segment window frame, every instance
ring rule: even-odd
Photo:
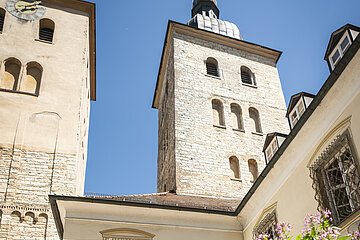
[[[272,141],[271,141],[269,145],[266,149],[265,152],[266,158],[269,162],[270,161],[278,150],[279,149],[279,145],[277,139],[277,137],[274,137]],[[270,154],[267,153],[270,151]]]
[[[264,216],[261,221],[257,224],[253,231],[253,236],[255,240],[260,234],[264,234],[268,233],[270,229],[272,229],[273,235],[274,238],[276,233],[276,231],[275,230],[278,223],[278,218],[276,208]]]
[[[313,187],[315,191],[315,198],[318,202],[318,209],[330,209],[333,215],[334,223],[338,225],[345,221],[349,217],[360,210],[360,199],[355,199],[358,193],[360,196],[360,190],[359,186],[360,176],[359,159],[349,129],[348,129],[333,140],[319,156],[317,160],[310,166],[310,176],[313,181]],[[348,204],[343,205],[339,205],[339,194],[337,194],[335,199],[334,192],[339,189],[346,189],[342,193],[346,198],[342,198],[341,200],[348,199]],[[334,185],[334,178],[329,179],[329,172],[333,170],[340,172],[340,174],[333,174],[332,176],[338,177],[344,183]],[[350,159],[351,164],[347,171],[344,171],[344,167],[342,165],[344,161]],[[343,209],[346,205],[350,206],[351,211],[344,214]],[[338,166],[338,169],[330,169],[328,168],[334,164]],[[348,152],[350,156],[343,156]],[[352,196],[355,192],[355,197]]]
[[[348,31],[346,31],[339,41],[336,46],[331,53],[328,58],[329,61],[332,69],[333,71],[337,65],[341,59],[342,59],[346,52],[348,50],[352,43],[352,40],[350,36]],[[348,43],[345,48],[346,49],[342,49],[342,46],[341,46],[345,39],[348,39]],[[334,62],[333,57],[333,56],[337,53],[335,52],[339,52],[339,56]]]
[[[305,101],[304,101],[303,97],[301,97],[294,107],[292,111],[290,112],[289,117],[289,118],[291,125],[292,128],[296,125],[301,118],[304,113],[305,113],[306,109]],[[301,104],[303,106],[303,110],[301,112],[300,108]],[[293,117],[294,112],[296,115],[296,117]]]
[[[252,70],[248,67],[243,65],[243,66],[240,67],[240,78],[242,85],[251,87],[256,88],[257,88],[256,80],[255,79],[255,75]],[[244,82],[243,79],[243,72],[245,72],[249,75],[251,82],[252,83]]]
[[[212,57],[208,57],[205,61],[205,64],[206,74],[204,75],[218,79],[221,79],[221,71],[219,67],[219,63],[218,60]],[[216,75],[212,74],[208,71],[209,69],[208,70],[208,65],[214,65],[211,67],[215,67],[216,69]]]

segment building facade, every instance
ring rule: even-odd
[[[0,239],[58,239],[57,234],[48,199],[48,194],[75,195],[83,195],[84,187],[90,107],[90,99],[95,100],[95,66],[94,5],[80,1],[32,1],[0,0],[0,133],[0,212],[1,218]]]
[[[360,102],[360,46],[359,27],[346,25],[332,34],[325,60],[336,64],[330,64],[330,74],[317,94],[299,93],[292,97],[286,114],[291,128],[289,135],[276,132],[267,133],[263,150],[267,160],[266,166],[244,197],[234,201],[222,197],[202,196],[173,192],[126,196],[102,196],[86,197],[50,196],[59,234],[63,239],[120,240],[134,239],[159,240],[206,239],[247,240],[256,239],[261,233],[266,233],[272,237],[276,236],[275,232],[276,224],[280,222],[289,222],[293,227],[292,237],[300,234],[304,225],[303,220],[306,214],[315,213],[322,209],[328,209],[332,212],[333,224],[338,227],[343,235],[360,230],[360,164],[359,160],[360,138],[360,110],[358,106]],[[198,31],[205,35],[203,31],[170,21],[170,32]],[[336,50],[341,53],[337,59]]]
[[[266,133],[278,130],[287,133],[289,128],[285,115],[287,110],[276,65],[280,52],[243,41],[239,30],[235,24],[219,19],[219,11],[215,1],[193,1],[192,18],[187,26],[176,23],[169,24],[153,105],[159,112],[158,192],[172,191],[181,194],[234,198],[242,198],[250,188],[265,165],[262,149]]]

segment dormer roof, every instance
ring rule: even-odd
[[[301,92],[296,94],[291,97],[289,105],[287,110],[286,117],[288,117],[290,113],[298,102],[300,98],[304,96],[306,97],[315,98],[315,95],[314,95],[310,93],[305,92]]]
[[[324,60],[327,60],[332,51],[336,46],[339,42],[342,37],[346,31],[350,30],[354,30],[355,31],[360,32],[360,27],[350,24],[346,24],[332,33],[328,44],[326,52],[324,58]]]
[[[286,138],[289,135],[277,132],[272,132],[274,133],[270,133],[266,135],[265,141],[263,149],[263,153],[266,150],[274,138],[278,136]]]

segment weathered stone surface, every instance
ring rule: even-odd
[[[16,60],[20,69],[20,74],[11,88],[4,89],[0,85],[0,215],[0,239],[13,240],[58,239],[57,232],[52,215],[48,198],[48,194],[75,195],[83,195],[84,186],[90,107],[90,72],[89,37],[89,16],[68,6],[61,6],[66,2],[60,2],[55,6],[46,6],[46,12],[43,18],[48,18],[55,22],[54,38],[52,43],[47,43],[39,40],[39,20],[29,21],[21,21],[6,11],[3,30],[0,36],[0,83],[4,79],[6,62]],[[36,95],[30,87],[23,84],[28,80],[27,69],[34,64],[42,69],[41,76]],[[5,8],[7,0],[0,0],[0,8]]]
[[[288,124],[285,117],[286,107],[277,69],[273,60],[244,51],[231,48],[218,43],[203,40],[175,32],[172,42],[172,50],[167,64],[166,79],[160,100],[159,115],[159,156],[158,191],[176,190],[177,194],[188,194],[221,197],[240,198],[244,196],[253,183],[253,177],[249,170],[248,160],[253,159],[257,161],[259,173],[265,166],[265,161],[262,151],[266,133],[277,131],[288,133]],[[213,127],[212,99],[219,99],[224,105],[225,128]],[[230,104],[235,103],[241,106],[245,132],[235,131],[233,127]],[[241,83],[240,70],[241,66],[246,66],[255,74],[256,82],[256,87],[247,86]],[[205,60],[209,57],[215,58],[218,62],[220,70],[220,78],[213,77],[206,74]],[[254,122],[249,115],[249,107],[256,108],[259,112],[263,135],[255,134]],[[240,167],[240,180],[234,180],[229,164],[229,159],[233,155],[239,159]]]

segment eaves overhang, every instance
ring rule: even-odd
[[[152,105],[153,108],[158,108],[160,99],[162,86],[163,86],[166,67],[168,61],[169,53],[171,46],[174,32],[194,37],[208,41],[214,42],[226,46],[256,54],[272,59],[276,65],[283,52],[242,40],[237,39],[222,35],[180,23],[169,20],[165,37],[162,54],[161,60],[158,73],[157,80]]]
[[[88,15],[89,19],[89,52],[90,82],[90,99],[94,101],[96,100],[96,7],[95,3],[90,2],[81,0],[42,0],[42,4],[46,6],[56,6],[76,10],[84,13]]]
[[[318,107],[329,91],[337,81],[347,66],[359,50],[360,44],[360,34],[354,41],[344,56],[340,61],[334,70],[327,79],[305,112],[297,123],[292,130],[279,149],[275,154],[272,159],[269,163],[261,173],[253,185],[245,196],[236,210],[234,214],[238,215],[248,202],[269,173],[279,160],[288,147],[300,131],[309,118],[310,118],[316,109]]]
[[[144,203],[132,201],[124,201],[108,199],[101,199],[89,197],[67,196],[53,195],[49,195],[49,199],[55,222],[60,239],[63,239],[64,233],[64,224],[61,219],[61,215],[57,201],[74,202],[90,203],[99,204],[104,204],[118,206],[125,206],[132,207],[147,208],[168,210],[190,212],[199,213],[212,214],[226,216],[236,216],[234,210],[228,211],[215,210],[203,208],[198,208],[175,206],[169,205],[155,204],[150,202],[148,203]]]

